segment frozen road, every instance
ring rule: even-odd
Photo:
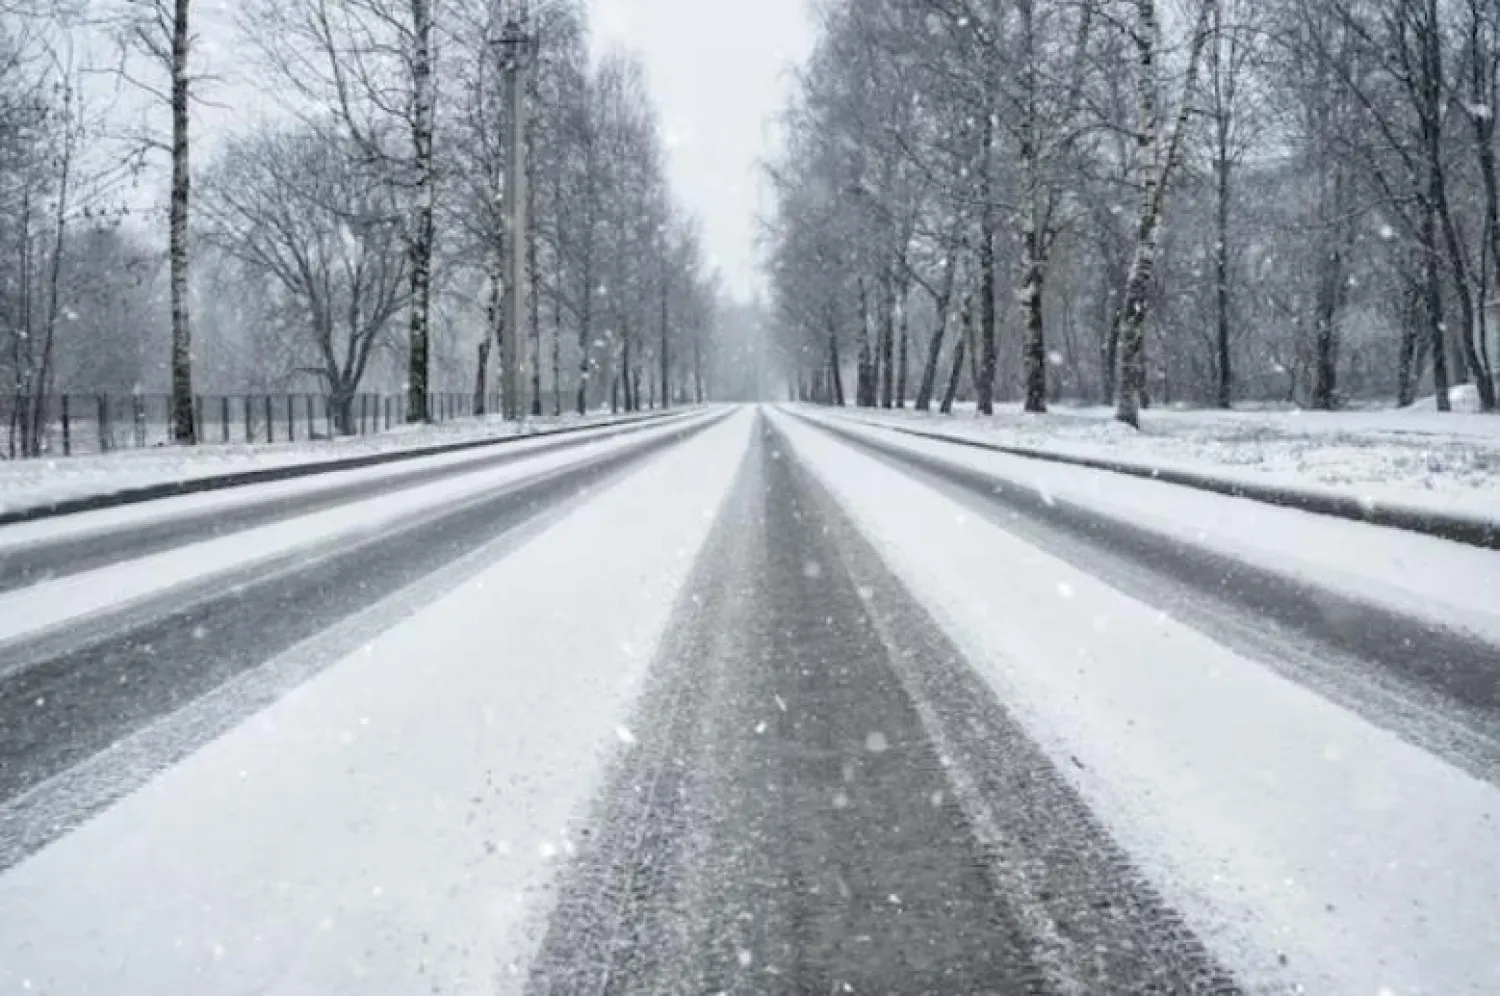
[[[276,485],[263,485],[0,529],[0,993],[1237,993],[1494,993],[1500,979],[1500,554],[1095,471],[1047,466],[901,435],[812,412],[739,409]]]

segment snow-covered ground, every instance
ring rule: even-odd
[[[1455,542],[1104,471],[1024,458],[856,425],[822,410],[806,409],[805,414],[875,440],[974,469],[1034,491],[1049,501],[1062,501],[1289,576],[1361,598],[1394,612],[1420,616],[1445,627],[1463,629],[1500,644],[1500,602],[1493,593],[1500,590],[1500,553]]]
[[[560,449],[549,448],[544,439],[517,443],[538,451],[524,460],[447,476],[434,482],[403,488],[396,484],[383,494],[279,522],[271,523],[24,587],[0,595],[0,643],[66,626],[98,611],[124,609],[143,599],[220,574],[297,555],[311,556],[337,542],[340,548],[380,535],[382,529],[396,522],[408,525],[455,503],[567,467],[576,466],[680,428],[676,422]],[[175,514],[227,508],[243,503],[374,477],[396,475],[400,469],[385,465],[306,479],[245,487],[13,525],[0,532],[0,556],[25,557],[28,544],[64,536],[85,536],[126,523],[169,519]],[[461,466],[477,458],[471,452],[416,459],[419,465]]]
[[[193,447],[162,447],[118,451],[114,453],[0,462],[0,512],[78,497],[257,469],[299,465],[479,439],[507,437],[626,418],[603,411],[580,417],[571,413],[560,417],[529,418],[521,426],[497,416],[464,419],[429,425],[400,427],[379,434],[277,444],[209,444]]]
[[[1137,431],[1113,421],[1111,408],[1055,406],[1047,415],[1026,415],[1015,406],[999,406],[994,417],[979,417],[970,406],[950,416],[904,411],[845,410],[850,417],[882,420],[981,439],[998,444],[1197,471],[1259,483],[1332,490],[1378,501],[1500,518],[1500,417],[1468,413],[1441,413],[1425,408],[1333,412],[1289,411],[1233,411],[1154,409],[1142,413],[1142,429]]]
[[[777,416],[797,451],[839,499],[905,584],[927,607],[1172,905],[1250,991],[1350,994],[1477,994],[1500,992],[1494,925],[1500,922],[1500,791],[1076,568],[987,523],[937,491],[793,419]],[[1324,558],[1367,556],[1342,545],[1353,538],[1325,535]],[[1475,583],[1495,584],[1461,575],[1428,594],[1431,602]],[[1254,503],[1198,494],[1222,509]],[[1315,518],[1324,527],[1374,528]],[[1443,541],[1407,536],[1438,552]],[[1199,521],[1178,524],[1191,536]],[[1063,468],[1075,476],[1099,473]]]
[[[581,816],[609,758],[634,744],[625,718],[680,590],[746,449],[752,416],[745,411],[678,446],[577,508],[520,548],[75,830],[0,877],[0,990],[72,993],[494,993],[519,987],[509,970],[526,960],[546,908],[547,882],[573,847],[568,826]]]

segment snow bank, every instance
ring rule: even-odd
[[[806,425],[778,416],[797,453],[827,483],[899,576],[930,611],[1190,926],[1251,989],[1357,995],[1478,994],[1500,992],[1500,958],[1494,944],[1494,925],[1500,922],[1500,792],[1061,561],[974,517],[957,503]]]
[[[747,447],[751,416],[747,411],[666,453],[629,478],[579,507],[529,543],[0,878],[0,988],[55,993],[491,993],[513,987],[530,952],[555,865],[571,848],[567,827],[582,812],[611,752],[627,749],[623,723],[676,599]]]
[[[1101,459],[1137,461],[1146,465],[1209,474],[1252,483],[1332,489],[1363,499],[1473,515],[1500,516],[1500,415],[1446,414],[1416,409],[1330,412],[1263,412],[1154,409],[1143,413],[1141,432],[1114,422],[1110,408],[1057,408],[1047,415],[1025,415],[1013,407],[1002,407],[989,419],[970,412],[947,416],[906,411],[847,410],[851,418],[888,422],[966,436],[995,444],[1044,449],[1062,454]]]

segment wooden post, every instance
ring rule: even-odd
[[[288,442],[295,442],[295,413],[294,396],[289,394],[286,397]]]
[[[254,442],[252,415],[252,404],[250,396],[247,395],[242,397],[242,404],[244,420],[245,440],[247,444]]]
[[[205,433],[203,417],[204,413],[204,398],[200,395],[194,395],[194,424],[193,445],[197,445],[203,442]]]
[[[137,448],[144,448],[146,444],[146,414],[144,400],[140,395],[136,394],[132,396],[132,409],[135,443]]]
[[[274,443],[274,416],[272,399],[269,395],[263,396],[263,404],[266,429],[267,443]]]
[[[63,443],[63,451],[65,456],[72,456],[69,397],[65,392],[61,397],[61,423]]]
[[[227,395],[221,397],[220,411],[221,421],[221,442],[227,445],[230,441],[230,399]]]
[[[112,441],[108,416],[108,399],[106,395],[101,394],[97,396],[97,427],[98,443],[100,452],[110,452]]]

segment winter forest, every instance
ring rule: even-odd
[[[767,234],[779,345],[793,361],[792,389],[807,400],[949,409],[956,397],[973,399],[982,413],[1009,399],[1035,412],[1058,400],[1112,404],[1127,423],[1147,404],[1288,404],[1319,409],[1435,398],[1435,406],[1494,410],[1500,263],[1500,207],[1494,110],[1500,78],[1500,4],[1492,0],[850,0],[820,4],[820,41],[800,77],[783,150],[771,171],[778,205]]]
[[[614,51],[591,57],[585,0],[257,0],[210,6],[199,0],[2,0],[0,15],[0,395],[8,395],[8,455],[33,455],[48,447],[60,394],[160,395],[176,441],[193,440],[204,394],[316,393],[346,432],[360,391],[398,394],[411,421],[431,413],[435,392],[466,392],[478,409],[499,390],[500,342],[519,335],[524,404],[534,415],[751,396],[756,365],[724,348],[717,330],[753,322],[746,308],[724,298],[693,219],[676,204],[665,174],[663,137],[636,58]],[[507,60],[519,57],[525,94],[526,304],[522,328],[508,328]],[[524,24],[523,52],[507,51],[506,24]],[[233,63],[243,100],[226,96],[225,66]],[[196,126],[201,112],[221,122],[209,136]]]

